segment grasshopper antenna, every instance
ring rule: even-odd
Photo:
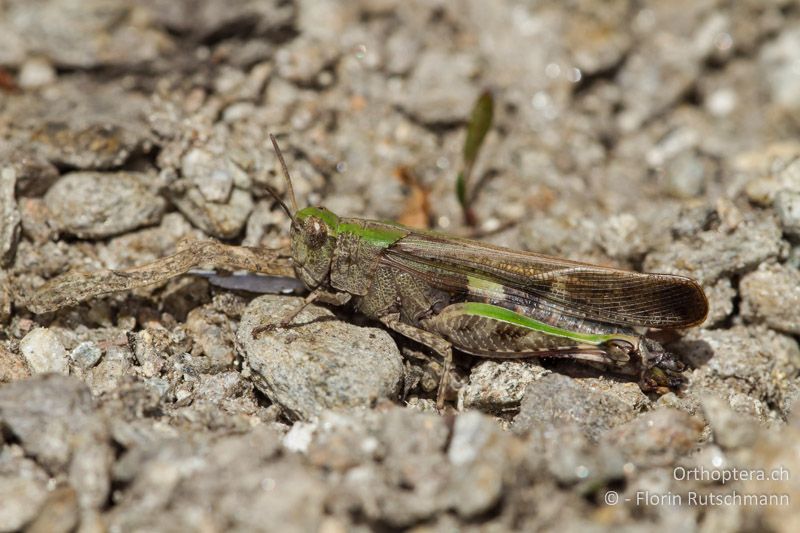
[[[293,226],[297,229],[301,228],[294,215],[298,209],[289,172],[281,151],[273,134],[269,134],[275,153],[278,158],[281,165],[283,175],[287,183],[289,194],[293,208],[293,212],[287,205],[273,188],[268,185],[264,185],[267,191],[278,202],[280,206],[291,220]]]
[[[293,226],[297,229],[301,229],[300,225],[297,221],[294,215],[291,211],[287,205],[280,197],[276,191],[269,185],[264,185],[266,190],[278,203],[290,219]]]
[[[283,174],[287,184],[292,206],[294,212],[298,212],[298,207],[291,180],[288,169],[281,151],[273,134],[269,134],[269,137],[273,145],[274,150],[280,162]]]

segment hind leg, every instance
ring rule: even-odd
[[[381,317],[380,321],[389,328],[398,333],[410,339],[428,347],[442,357],[444,362],[442,373],[439,380],[436,405],[439,410],[443,409],[446,395],[448,382],[452,366],[453,357],[452,352],[452,345],[443,337],[435,332],[427,331],[401,321],[398,313]]]
[[[621,334],[599,334],[574,332],[553,327],[505,308],[488,304],[468,302],[448,306],[438,314],[422,321],[421,326],[426,330],[444,337],[456,348],[476,356],[499,358],[556,357],[575,359],[602,365],[618,371],[628,369],[632,363],[630,355],[634,353],[638,342],[637,337]]]

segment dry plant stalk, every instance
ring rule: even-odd
[[[49,312],[84,301],[103,294],[134,289],[167,281],[201,265],[220,270],[245,270],[257,273],[294,277],[295,273],[287,249],[269,249],[226,245],[212,241],[195,241],[186,244],[184,248],[175,254],[144,265],[124,270],[105,270],[89,272],[71,271],[47,282],[28,299],[26,306],[36,314]]]

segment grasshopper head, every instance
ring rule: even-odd
[[[666,351],[657,343],[646,338],[642,338],[639,345],[639,350],[642,368],[640,378],[640,387],[645,391],[651,391],[662,394],[674,389],[678,389],[687,382],[683,372],[686,366],[672,354]]]
[[[292,256],[297,274],[306,285],[313,288],[319,286],[324,283],[329,274],[338,229],[339,219],[335,214],[322,207],[308,207],[298,211],[295,215],[296,224],[292,224],[291,239]]]

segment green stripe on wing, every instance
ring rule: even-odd
[[[500,306],[477,302],[468,302],[461,304],[460,310],[466,313],[493,319],[550,335],[569,339],[579,342],[594,345],[599,345],[615,339],[632,340],[628,336],[616,334],[592,334],[575,332],[552,326],[535,320],[531,318]]]

